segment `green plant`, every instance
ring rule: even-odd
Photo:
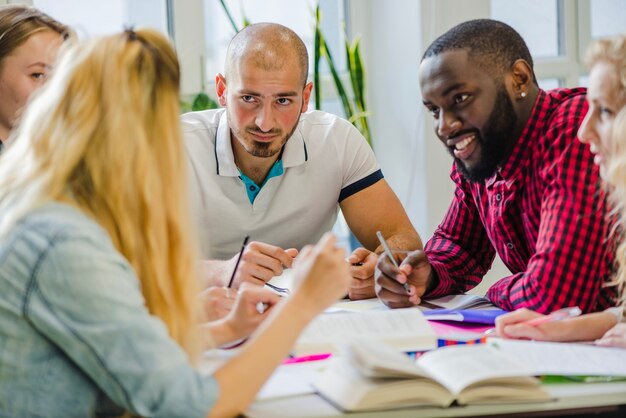
[[[181,100],[180,104],[181,112],[197,111],[211,109],[215,109],[219,107],[218,103],[204,92],[201,92],[195,95],[191,103],[187,101]]]
[[[365,78],[364,67],[360,49],[360,39],[356,38],[350,45],[346,35],[345,50],[352,92],[351,96],[344,85],[336,66],[331,52],[321,31],[321,12],[318,4],[315,10],[314,58],[313,82],[314,88],[315,108],[320,109],[322,100],[321,81],[320,63],[322,58],[326,60],[338,95],[341,101],[345,117],[360,131],[371,146],[372,144],[365,98]],[[218,0],[227,16],[235,32],[240,31],[224,0]],[[243,21],[244,27],[251,24],[244,14]]]
[[[321,12],[318,4],[315,11],[314,64],[315,104],[317,109],[321,108],[321,89],[316,87],[320,85],[320,61],[322,57],[325,57],[338,94],[342,103],[345,117],[360,130],[370,145],[372,145],[365,99],[365,80],[364,67],[360,51],[360,39],[356,38],[351,45],[348,41],[346,35],[345,49],[349,74],[352,90],[352,96],[348,95],[347,91],[336,68],[334,60],[323,35],[321,31]]]

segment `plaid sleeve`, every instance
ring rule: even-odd
[[[547,135],[553,135],[554,139],[546,142],[554,145],[542,152],[544,161],[542,175],[547,186],[542,197],[539,230],[535,253],[531,258],[525,271],[503,278],[490,288],[487,295],[499,307],[509,310],[525,307],[540,312],[550,312],[561,307],[579,306],[585,313],[605,308],[612,302],[602,287],[611,270],[611,246],[606,243],[610,228],[607,218],[606,196],[599,182],[599,170],[593,164],[593,157],[588,147],[580,143],[576,137],[578,127],[584,116],[587,106],[582,95],[562,106],[554,116]]]
[[[427,296],[440,296],[452,293],[466,292],[479,284],[485,274],[490,268],[495,256],[495,251],[488,238],[471,194],[466,183],[454,168],[450,177],[456,183],[455,195],[444,219],[424,248],[430,263],[438,277],[438,284]]]

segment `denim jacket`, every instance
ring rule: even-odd
[[[103,416],[128,411],[142,416],[159,417],[205,417],[218,397],[218,384],[212,377],[201,375],[191,367],[185,353],[168,335],[165,325],[147,311],[138,280],[130,264],[114,247],[106,231],[80,211],[68,205],[50,202],[28,215],[0,240],[0,417],[78,417]]]

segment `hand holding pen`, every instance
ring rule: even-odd
[[[560,340],[559,336],[564,326],[557,322],[579,316],[582,312],[580,308],[576,307],[566,307],[545,315],[523,308],[499,317],[496,320],[496,326],[495,330],[497,335],[505,338],[524,339],[529,339],[546,341],[556,341]]]
[[[232,277],[232,286],[237,287],[242,283],[247,282],[258,285],[262,285],[270,280],[274,277],[282,274],[284,269],[292,267],[294,260],[298,253],[296,248],[284,249],[277,246],[257,241],[246,242],[246,245],[242,246],[242,251],[231,259],[231,263],[236,260],[236,277]]]
[[[376,289],[376,294],[387,306],[395,308],[415,306],[421,302],[421,297],[432,282],[434,273],[426,255],[422,250],[410,251],[391,251],[384,238],[378,237],[383,249],[388,248],[379,258],[375,273]],[[399,266],[393,252],[407,254]]]
[[[384,250],[384,253],[388,258],[391,262],[395,268],[399,270],[399,266],[397,262],[393,253],[388,245],[381,232],[382,231],[377,231],[376,234],[378,238],[380,243]],[[404,289],[408,293],[410,293],[410,289],[408,283],[404,282],[405,283],[401,283]]]

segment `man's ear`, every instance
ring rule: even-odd
[[[526,60],[522,59],[517,59],[511,68],[511,86],[513,98],[522,99],[527,96],[534,85],[534,77],[532,69]]]
[[[216,76],[216,83],[215,81],[216,88],[216,92],[219,104],[224,107],[225,105],[226,107],[226,94],[227,86],[225,77],[221,74],[219,72]]]
[[[310,82],[305,85],[305,86],[303,90],[303,104],[301,109],[301,113],[304,113],[308,110],[308,106],[311,95],[313,84],[314,83]]]

